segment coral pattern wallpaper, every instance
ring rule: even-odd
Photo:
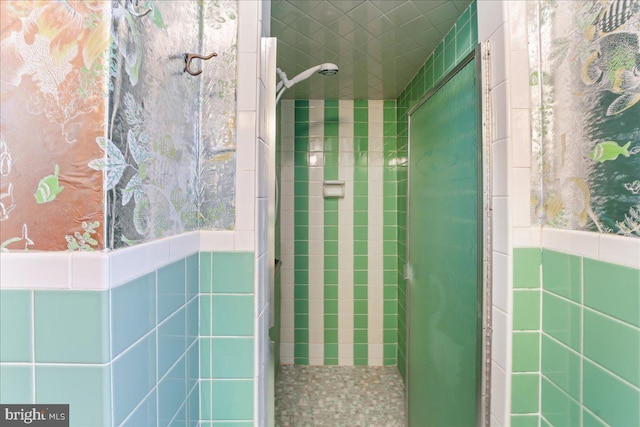
[[[108,3],[101,1],[66,2],[50,1],[1,1],[0,8],[1,85],[0,170],[0,249],[33,249],[50,250],[103,248],[104,200],[101,173],[88,167],[89,161],[101,155],[101,148],[94,143],[105,131],[105,102],[107,98],[106,73],[108,59],[105,55],[109,42],[108,25]]]
[[[4,1],[0,4],[2,45],[1,132],[0,246],[4,250],[93,250],[114,249],[198,229],[231,229],[235,221],[235,100],[237,1],[155,1],[137,2],[73,1],[33,1]],[[207,55],[214,52],[218,55],[207,61],[194,60],[192,67],[203,72],[196,77],[185,73],[185,54]]]
[[[532,214],[536,221],[558,228],[595,231],[640,238],[640,0],[547,1],[529,2],[530,39],[541,43],[530,43],[533,160],[535,165],[532,180]]]

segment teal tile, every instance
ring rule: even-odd
[[[543,295],[543,318],[542,325],[543,331],[577,351],[580,351],[581,339],[581,307],[557,296],[544,292]]]
[[[126,427],[157,426],[157,407],[156,392],[154,389],[136,410],[131,415],[122,426]]]
[[[160,323],[179,308],[185,304],[186,300],[186,263],[184,259],[168,265],[162,268],[157,271],[157,322]]]
[[[212,290],[212,260],[213,254],[210,252],[200,252],[200,292],[205,293],[210,293]]]
[[[585,258],[584,263],[584,304],[594,309],[640,327],[640,270]]]
[[[520,290],[514,290],[513,295],[513,309],[514,313],[513,318],[513,330],[538,330],[540,327],[540,291]]]
[[[0,401],[4,404],[22,404],[35,402],[32,388],[33,380],[33,366],[0,364]]]
[[[145,397],[156,384],[156,336],[153,332],[124,353],[113,362],[113,417],[115,425],[119,425]]]
[[[104,363],[110,360],[109,341],[109,315],[108,308],[109,304],[107,291],[35,291],[35,362]]]
[[[0,361],[5,362],[32,362],[32,341],[33,337],[32,333],[33,329],[32,320],[32,292],[25,290],[0,290]]]
[[[531,372],[538,371],[539,367],[539,350],[540,334],[537,332],[514,332],[512,336],[513,355],[512,368],[513,372]]]
[[[513,288],[540,288],[540,278],[541,250],[538,248],[513,248]]]
[[[583,410],[583,427],[607,427],[607,424],[605,423],[587,410]]]
[[[511,427],[538,427],[539,423],[539,415],[511,415]]]
[[[542,337],[542,361],[541,366],[542,374],[546,376],[550,381],[570,395],[576,400],[580,400],[581,380],[581,357],[564,345],[557,342],[544,335]]]
[[[199,300],[199,314],[200,336],[212,336],[212,295],[200,295]]]
[[[188,427],[198,427],[200,418],[200,395],[199,386],[196,382],[196,385],[189,394],[187,398],[188,422],[189,420]]]
[[[545,378],[543,377],[541,384],[541,412],[543,417],[553,426],[580,426],[580,407],[578,403]]]
[[[216,336],[252,336],[254,332],[254,300],[253,296],[246,295],[216,295],[213,297],[212,310],[212,333]]]
[[[168,373],[158,384],[158,410],[159,426],[167,426],[178,412],[181,406],[185,403],[186,397],[186,366],[185,359],[181,358],[171,369]]]
[[[199,293],[199,254],[194,254],[186,258],[186,265],[187,297],[187,301],[191,300],[195,296]]]
[[[197,341],[187,349],[186,357],[187,371],[187,390],[193,390],[200,378],[200,366],[199,341]]]
[[[212,378],[226,379],[252,378],[254,373],[253,367],[254,363],[254,351],[253,338],[212,338]]]
[[[141,277],[111,290],[111,313],[112,335],[112,353],[114,358],[156,326],[156,293],[155,272]]]
[[[640,329],[614,319],[610,317],[606,317],[590,310],[586,309],[584,313],[584,355],[595,362],[640,388]]]
[[[212,342],[213,338],[201,337],[199,341],[199,357],[201,362],[200,371],[200,377],[209,379],[212,378],[212,353],[213,349]]]
[[[224,421],[222,422],[214,422],[212,423],[212,427],[250,427],[254,426],[253,422],[249,421],[245,421],[233,422]]]
[[[199,323],[199,298],[193,298],[187,305],[187,347],[191,345],[197,339],[199,335],[199,331],[198,327]]]
[[[212,380],[212,401],[214,402],[212,414],[214,420],[253,420],[253,380]]]
[[[165,321],[163,324],[159,325],[157,330],[158,340],[158,377],[163,377],[166,373],[186,351],[186,309],[182,308]]]
[[[522,413],[534,413],[538,411],[539,391],[539,374],[512,374],[511,412],[515,414]]]
[[[542,254],[543,270],[543,288],[549,291],[572,300],[579,303],[582,303],[582,259],[576,256],[548,250],[544,250]]]
[[[619,380],[609,373],[586,360],[585,359],[583,369],[584,380],[583,401],[583,405],[596,415],[607,423],[612,426],[636,426],[640,425],[640,411],[638,411],[640,400],[640,390]]]
[[[36,366],[36,394],[35,403],[52,404],[70,404],[70,427],[98,426],[108,426],[112,424],[111,416],[110,381],[110,367],[84,366],[69,366],[60,365],[56,366]]]
[[[249,293],[253,292],[254,286],[254,256],[253,252],[244,253],[240,252],[217,252],[213,254],[213,293]]]

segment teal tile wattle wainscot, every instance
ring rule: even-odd
[[[640,273],[639,269],[551,250],[535,248],[514,248],[514,292],[512,402],[512,426],[538,425],[539,418],[542,426],[623,426],[640,425],[638,407],[640,400]]]
[[[194,426],[221,421],[237,421],[236,425],[252,425],[254,417],[254,254],[250,252],[200,252],[172,262],[146,274],[107,290],[48,290],[6,289],[0,290],[0,402],[4,404],[17,403],[59,403],[70,404],[70,426],[108,426],[177,425]]]

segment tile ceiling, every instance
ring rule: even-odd
[[[327,62],[336,63],[341,70],[334,76],[315,75],[287,90],[283,98],[314,99],[396,99],[471,1],[463,0],[271,0],[271,35],[278,38],[277,61],[278,67],[286,73],[289,79],[312,66]]]

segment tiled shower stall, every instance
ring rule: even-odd
[[[36,161],[30,168],[20,161],[15,137],[20,129],[6,118],[20,116],[18,90],[38,91],[37,79],[20,67],[7,68],[3,55],[2,156],[13,156],[13,171],[37,170],[37,175],[19,179],[2,168],[2,202],[11,220],[2,220],[1,242],[9,251],[0,253],[0,403],[71,403],[71,425],[267,425],[269,301],[266,284],[271,259],[266,247],[265,165],[270,147],[262,123],[266,85],[260,36],[269,36],[269,2],[243,0],[224,4],[236,9],[238,31],[223,32],[228,49],[219,59],[230,67],[230,74],[187,86],[196,93],[237,81],[232,102],[224,108],[217,98],[205,98],[198,120],[223,120],[197,138],[225,140],[221,151],[205,153],[220,167],[206,172],[223,177],[233,191],[199,206],[189,204],[195,189],[189,179],[172,181],[171,207],[176,223],[154,216],[154,229],[144,227],[132,206],[145,204],[134,184],[145,161],[149,175],[200,167],[183,163],[193,152],[189,144],[167,144],[185,137],[168,131],[152,136],[156,165],[143,151],[125,152],[151,141],[132,120],[132,137],[123,123],[138,116],[122,114],[115,121],[124,131],[114,140],[128,161],[120,185],[103,192],[103,171],[82,169],[98,191],[92,194],[74,185],[79,175],[70,167],[104,155],[96,139],[105,132],[108,107],[103,93],[92,94],[98,120],[56,122],[55,112],[22,115],[36,121],[28,128],[44,130],[27,145]],[[531,81],[531,39],[527,2],[474,1],[433,53],[425,52],[425,64],[397,100],[283,100],[280,105],[280,240],[282,301],[280,363],[397,365],[404,376],[406,365],[405,287],[402,270],[406,260],[407,110],[479,43],[489,42],[483,104],[487,150],[491,157],[493,297],[492,301],[491,426],[638,425],[640,398],[640,239],[561,223],[540,225],[531,201],[538,188],[534,111],[539,111]],[[70,70],[84,60],[90,65],[84,79],[104,76],[103,91],[108,93],[107,62],[84,45],[109,36],[87,1],[86,24],[66,52]],[[131,220],[118,230],[146,230],[148,234],[108,242],[106,200],[119,200],[123,209],[112,221]],[[150,24],[123,19],[123,34],[172,34],[179,24],[156,15]],[[139,59],[133,56],[123,63],[125,85],[135,96],[136,72],[165,64],[156,58]],[[323,180],[345,180],[345,199],[322,198]],[[93,253],[62,250],[94,246],[92,238],[109,250],[132,243],[133,247]],[[48,16],[17,7],[11,10],[17,20]],[[19,30],[2,28],[2,43],[20,41]],[[144,98],[132,112],[153,110],[154,103]],[[76,218],[72,212],[84,201],[94,207]],[[41,155],[42,147],[62,157],[53,160]],[[175,115],[153,117],[170,126]],[[9,210],[8,195],[12,192],[16,208]],[[117,43],[97,45],[117,52]],[[68,221],[50,219],[64,211]],[[203,62],[204,78],[214,68]],[[4,78],[16,68],[21,77]],[[558,109],[571,108],[560,99]],[[19,181],[26,189],[19,198]],[[637,129],[628,137],[636,141]]]

